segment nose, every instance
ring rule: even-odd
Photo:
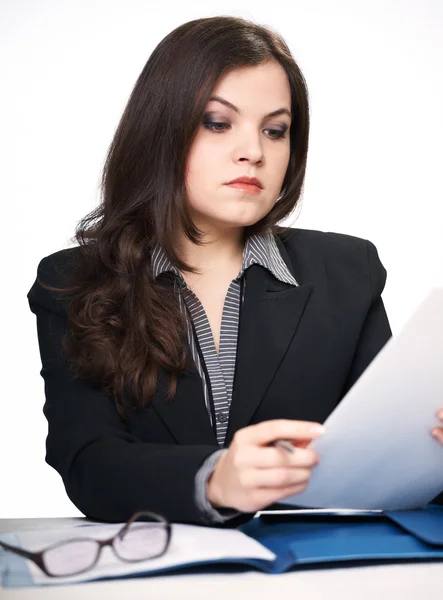
[[[244,133],[240,136],[235,152],[236,161],[241,161],[248,160],[253,163],[255,163],[264,160],[263,145],[260,139],[260,133],[255,133],[251,132],[248,134]]]

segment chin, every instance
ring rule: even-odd
[[[240,227],[241,226],[247,226],[252,225],[266,216],[269,211],[257,210],[258,207],[244,206],[237,209],[227,211],[223,214],[213,215],[207,215],[203,218],[207,219],[213,222],[217,222],[221,225],[223,224]]]
[[[248,218],[240,219],[240,218],[229,220],[216,220],[218,221],[213,220],[212,222],[216,227],[235,228],[245,227],[253,225],[258,221],[264,217],[260,216],[255,218]]]

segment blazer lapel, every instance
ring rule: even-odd
[[[152,401],[152,405],[178,443],[184,445],[204,444],[218,446],[216,435],[211,425],[204,398],[203,383],[196,367],[187,370],[178,378],[176,394],[170,401],[166,398],[170,378],[163,369],[159,370],[157,390]],[[173,288],[172,280],[164,277],[163,282],[164,287]],[[193,361],[192,353],[189,344],[187,344],[187,362]]]
[[[157,389],[152,405],[179,444],[186,445],[204,444],[218,446],[216,435],[211,425],[204,398],[203,384],[195,366],[181,375],[178,379],[176,394],[171,401],[167,400],[167,387],[169,383],[169,378],[164,371],[160,371]],[[188,344],[188,360],[192,360],[192,354]]]
[[[265,268],[257,264],[253,264],[245,271],[246,285],[245,296],[241,314],[233,393],[228,428],[224,446],[229,445],[236,430],[248,425],[261,402],[294,336],[312,290],[313,283],[306,283],[296,287],[278,280]],[[203,386],[196,367],[182,374],[179,378],[175,397],[169,402],[166,398],[169,377],[160,370],[157,392],[152,402],[153,406],[179,444],[198,444],[218,445],[215,433],[211,425],[205,404]],[[295,279],[299,281],[283,244],[277,236],[276,241],[282,256]],[[188,344],[188,359],[192,360],[192,355]]]
[[[312,283],[302,284],[296,287],[278,280],[265,268],[255,263],[245,271],[246,283],[245,296],[241,315],[233,393],[227,433],[224,446],[229,446],[235,431],[246,426],[250,423],[264,396],[295,334],[313,287]],[[293,276],[298,281],[289,257],[281,241],[276,238],[281,254]]]

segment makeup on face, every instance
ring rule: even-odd
[[[261,193],[262,189],[255,185],[245,183],[241,183],[237,182],[236,183],[230,184],[225,184],[228,185],[226,186],[231,188],[240,190],[247,193],[255,195]]]
[[[214,121],[216,113],[218,112],[209,110],[204,114],[203,124],[206,128],[217,133],[223,133],[225,130],[216,127],[229,125],[229,123],[222,121]],[[289,128],[288,124],[286,122],[282,121],[273,128],[269,128],[268,130],[273,132],[269,139],[277,140],[283,138]],[[236,106],[227,100],[218,95],[214,95],[210,97],[208,102],[218,102],[237,114],[240,115],[242,111]],[[274,117],[285,114],[292,119],[292,114],[287,108],[283,107],[263,115],[262,124]]]
[[[217,113],[215,111],[211,111],[205,113],[203,121],[203,126],[207,129],[215,133],[220,134],[224,133],[226,131],[226,127],[230,126],[229,120],[224,120],[224,117],[220,117],[218,121],[216,117]],[[268,137],[272,140],[279,140],[285,137],[285,135],[289,127],[286,123],[282,123],[274,127],[270,127],[265,130],[269,132]]]

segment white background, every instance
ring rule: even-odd
[[[154,3],[138,0],[38,0],[2,0],[0,7],[0,51],[1,71],[0,118],[1,202],[3,233],[1,237],[2,395],[0,406],[0,518],[81,515],[67,498],[60,476],[44,462],[46,421],[42,413],[44,394],[34,315],[29,310],[26,295],[35,279],[39,259],[69,245],[76,223],[99,202],[99,178],[105,155],[134,83],[155,46],[175,27],[192,19],[218,15],[242,16],[273,27],[283,35],[305,76],[309,89],[312,124],[304,198],[297,220],[284,223],[299,227],[346,233],[373,240],[388,274],[384,299],[394,336],[432,288],[443,285],[442,167],[443,163],[443,3],[439,0],[334,0],[251,1],[219,2]]]

